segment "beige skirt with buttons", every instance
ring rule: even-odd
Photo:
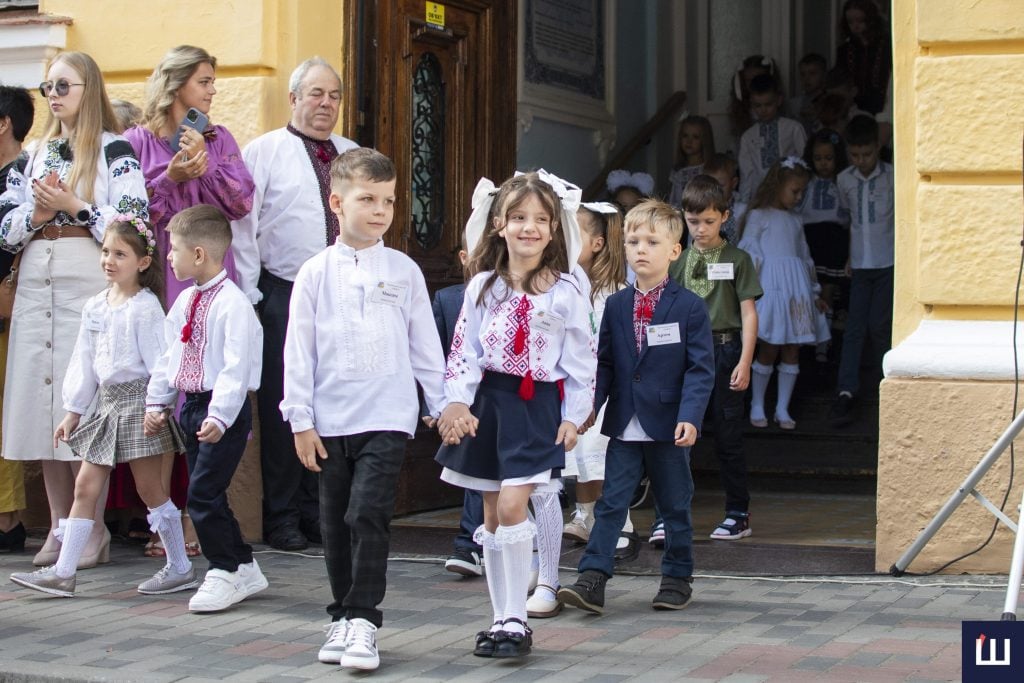
[[[21,261],[15,302],[11,324],[3,408],[3,433],[2,456],[9,460],[78,460],[65,442],[53,448],[53,434],[65,414],[61,393],[64,377],[76,340],[85,302],[106,286],[99,262],[101,246],[92,238],[66,237],[56,240],[33,240],[25,247]]]

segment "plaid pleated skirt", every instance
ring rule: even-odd
[[[116,464],[170,452],[185,452],[184,435],[172,416],[160,433],[151,437],[144,435],[145,402],[148,378],[141,378],[128,382],[100,387],[97,410],[76,429],[67,441],[73,452],[84,460],[97,465],[112,467]]]

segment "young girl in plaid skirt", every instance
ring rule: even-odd
[[[103,486],[115,463],[129,462],[139,495],[149,508],[152,530],[159,533],[167,554],[167,565],[137,588],[141,594],[161,594],[191,589],[197,585],[194,570],[186,554],[179,510],[174,506],[161,482],[162,455],[185,450],[180,429],[172,419],[155,437],[143,435],[146,390],[152,368],[165,349],[164,312],[159,299],[163,288],[163,273],[152,228],[136,216],[120,215],[105,230],[100,263],[109,286],[85,303],[78,337],[63,387],[64,407],[68,412],[54,433],[54,442],[65,441],[82,461],[76,478],[74,501],[68,519],[59,520],[61,547],[56,564],[31,573],[11,574],[12,582],[53,595],[72,597],[75,591],[77,569],[108,562],[109,542],[101,547],[95,557],[83,557],[95,513]],[[90,417],[80,424],[80,419],[95,401],[96,406]]]

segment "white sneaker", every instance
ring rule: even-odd
[[[212,569],[207,572],[203,583],[189,602],[189,612],[214,612],[226,609],[242,600],[246,597],[243,581],[238,572],[229,572],[218,569]]]
[[[564,525],[563,530],[563,538],[574,542],[585,543],[589,540],[591,529],[587,522],[588,520],[577,510],[569,522]]]
[[[244,564],[240,564],[238,568],[238,574],[241,578],[243,589],[244,597],[249,597],[266,589],[269,584],[265,576],[261,571],[257,562],[254,558],[251,563]]]
[[[340,666],[344,668],[351,668],[363,670],[373,670],[379,667],[379,655],[376,640],[377,627],[365,619],[356,618],[349,621],[348,633],[345,650],[340,659]]]
[[[324,644],[320,649],[318,655],[318,660],[323,663],[340,664],[342,656],[345,652],[347,647],[347,640],[350,629],[350,624],[347,619],[342,618],[338,621],[332,622],[325,627],[326,634],[326,640]]]

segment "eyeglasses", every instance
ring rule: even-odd
[[[71,86],[84,86],[84,83],[71,83],[65,79],[58,79],[56,82],[52,81],[44,81],[40,83],[39,90],[43,97],[48,97],[53,90],[57,95],[62,97],[67,95]]]

